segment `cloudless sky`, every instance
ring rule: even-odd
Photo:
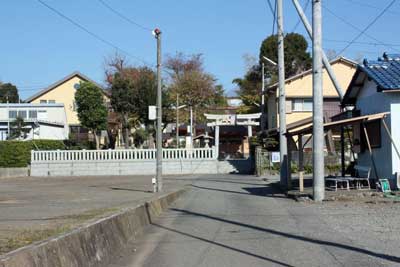
[[[272,32],[272,15],[268,7],[268,0],[203,0],[199,1],[181,0],[103,0],[109,5],[131,19],[149,28],[159,27],[163,33],[163,54],[174,54],[179,51],[189,54],[203,53],[206,70],[214,75],[230,95],[234,95],[235,85],[230,82],[245,73],[243,55],[248,54],[257,57],[261,41]],[[116,53],[116,49],[97,40],[51,11],[35,0],[0,0],[0,7],[0,81],[17,84],[23,99],[76,70],[80,71],[100,83],[104,83],[104,60]],[[106,8],[97,0],[42,0],[104,39],[112,43],[130,54],[152,64],[156,61],[156,42],[150,31],[146,31],[125,21]],[[375,59],[384,52],[400,53],[400,36],[398,28],[400,13],[400,0],[396,2],[366,33],[385,43],[389,43],[392,47],[376,45],[377,41],[364,36],[346,50],[343,55],[352,59],[364,57]],[[362,29],[371,22],[392,0],[324,0],[323,5],[355,26]],[[339,51],[346,46],[346,41],[352,40],[359,32],[342,22],[324,9],[323,14],[323,26],[324,48]],[[290,0],[284,0],[284,32],[291,32],[299,19]],[[144,64],[128,54],[126,57],[131,64],[139,65]],[[295,30],[305,35],[304,27],[300,24]],[[307,9],[307,16],[311,18],[311,2]],[[307,0],[299,0],[304,7]]]

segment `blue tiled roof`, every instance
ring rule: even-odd
[[[400,54],[388,54],[384,53],[383,57],[378,59],[377,61],[369,61],[366,59],[364,60],[363,65],[360,66],[361,70],[365,72],[368,76],[368,77],[372,79],[377,83],[379,90],[387,90],[400,89]]]

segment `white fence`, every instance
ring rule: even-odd
[[[63,150],[41,151],[31,151],[31,163],[67,162],[110,161],[133,161],[156,160],[156,149],[132,149],[130,150]],[[183,159],[194,160],[217,159],[217,154],[215,148],[196,148],[194,149],[163,149],[163,160],[181,160]]]

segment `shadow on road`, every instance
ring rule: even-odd
[[[178,178],[165,178],[165,180],[169,180],[184,181],[197,181],[195,182],[202,181],[210,182],[225,183],[237,184],[248,185],[261,185],[256,183],[251,183],[239,181],[234,181],[227,179],[216,179],[200,178],[196,179]],[[260,180],[255,180],[258,181]]]
[[[243,192],[230,190],[215,188],[200,186],[195,185],[191,185],[192,187],[205,190],[217,191],[219,192],[230,193],[246,195],[251,196],[249,195],[257,196],[273,198],[287,198],[286,196],[276,190],[274,187],[270,186],[247,187],[241,188],[244,190],[248,192]]]
[[[140,192],[149,193],[153,193],[152,191],[148,190],[143,190],[135,189],[127,188],[113,187],[109,187],[109,189],[116,190],[127,191]]]
[[[169,210],[182,213],[201,217],[226,223],[259,231],[288,238],[325,246],[327,246],[339,248],[352,251],[359,253],[386,260],[398,263],[400,263],[400,257],[379,253],[365,249],[352,246],[344,244],[337,243],[329,241],[321,240],[293,234],[291,234],[275,230],[252,225],[217,217],[181,209],[173,208]],[[192,236],[195,238],[200,239],[199,237]]]
[[[182,235],[185,236],[205,242],[206,242],[210,244],[218,246],[238,252],[247,255],[263,260],[271,262],[282,266],[291,267],[295,267],[292,265],[290,265],[283,262],[259,255],[240,249],[229,246],[212,240],[210,240],[200,237],[187,233],[161,225],[154,223],[151,224],[155,226],[171,232],[177,233]]]

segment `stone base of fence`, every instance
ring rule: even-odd
[[[155,175],[156,171],[156,160],[148,160],[146,161],[124,161],[120,162],[94,161],[58,162],[53,162],[49,163],[43,162],[33,162],[31,166],[31,176],[89,176],[112,175]],[[219,173],[220,166],[218,160],[214,159],[194,160],[187,160],[179,160],[163,161],[163,174],[169,175],[188,174],[214,174]]]
[[[19,168],[0,168],[0,178],[7,178],[24,177],[29,176],[29,168],[27,167],[23,167]]]

